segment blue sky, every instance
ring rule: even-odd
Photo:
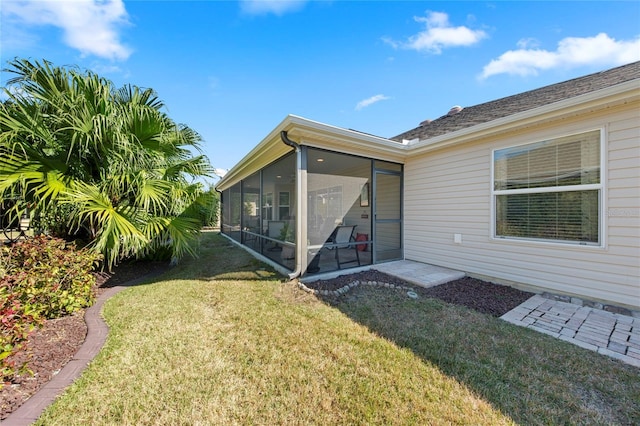
[[[513,1],[434,2],[410,1],[133,1],[107,0],[39,1],[1,0],[1,66],[14,57],[48,60],[57,65],[75,65],[94,71],[120,85],[127,83],[155,89],[173,119],[189,126],[202,135],[204,152],[216,168],[229,169],[258,143],[289,113],[340,127],[350,128],[389,138],[417,126],[422,120],[438,118],[455,105],[469,106],[628,63],[640,60],[640,1]],[[9,76],[3,72],[2,86]]]

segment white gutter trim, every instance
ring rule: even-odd
[[[266,149],[268,146],[282,143],[279,136],[280,132],[287,127],[289,116],[288,116],[274,129],[257,145],[226,173],[224,177],[216,184],[216,188],[223,186],[229,181],[233,179],[238,172],[242,170],[249,161],[258,155],[258,153]]]
[[[294,115],[288,115],[256,146],[237,163],[234,167],[229,170],[221,180],[217,183],[216,188],[227,187],[227,182],[231,182],[235,180],[237,174],[242,172],[245,167],[249,163],[262,152],[273,146],[282,145],[280,134],[283,131],[296,133],[298,130],[302,133],[309,132],[313,134],[323,134],[331,137],[335,139],[343,138],[354,146],[361,146],[366,147],[371,150],[392,153],[396,154],[403,151],[403,145],[392,140],[334,126],[329,125]]]
[[[334,135],[338,135],[358,141],[371,143],[392,148],[398,148],[402,147],[401,143],[387,138],[371,135],[353,130],[342,128],[311,120],[295,115],[289,115],[290,123],[299,127],[322,131]]]

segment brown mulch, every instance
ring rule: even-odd
[[[498,318],[525,301],[535,294],[510,287],[473,278],[467,277],[444,284],[429,288],[424,288],[411,285],[402,280],[377,271],[370,270],[360,273],[345,275],[329,280],[321,280],[305,284],[308,287],[313,289],[334,291],[356,280],[365,281],[372,281],[412,287],[419,296],[436,298],[452,304],[461,305]]]
[[[30,369],[34,373],[17,376],[14,381],[0,389],[0,420],[4,419],[52,378],[65,364],[71,360],[84,341],[87,329],[84,320],[83,311],[74,315],[54,320],[47,320],[43,327],[34,331],[29,338],[26,349],[13,356],[17,363],[28,359]],[[375,281],[412,287],[422,297],[434,297],[453,304],[462,305],[495,316],[501,316],[533,295],[524,291],[471,278],[465,278],[427,289],[410,285],[403,281],[377,271],[367,271],[359,273],[344,275],[334,279],[316,281],[306,285],[314,289],[335,290],[355,280]],[[138,262],[121,265],[111,273],[97,273],[96,292],[98,296],[108,288],[120,285],[166,267],[166,263],[156,262]]]
[[[69,316],[45,321],[43,327],[37,329],[32,332],[24,349],[10,357],[17,365],[21,365],[26,361],[31,372],[15,376],[11,383],[5,384],[0,391],[0,420],[4,419],[21,405],[41,388],[71,360],[83,343],[87,332],[87,328],[84,318],[84,311]],[[96,274],[96,297],[103,293],[106,289],[120,285],[166,267],[166,263],[160,262],[133,262],[119,265],[112,273],[101,272]]]
[[[84,318],[83,311],[66,317],[46,321],[42,328],[34,330],[29,337],[26,348],[20,351],[11,357],[17,365],[21,365],[26,361],[33,374],[28,373],[16,375],[11,383],[6,383],[0,391],[0,419],[4,419],[51,379],[66,363],[70,361],[81,346],[86,335],[87,328]]]

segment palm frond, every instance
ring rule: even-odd
[[[4,148],[0,148],[0,195],[8,193],[20,194],[20,198],[30,202],[45,210],[58,200],[68,187],[70,180],[64,173],[66,169],[64,164],[53,160],[44,159],[35,155],[16,155]]]
[[[187,254],[197,256],[198,237],[201,226],[200,222],[197,218],[183,217],[164,217],[149,218],[143,232],[152,240],[144,252],[146,256],[159,250],[166,249],[170,251],[172,260],[177,261]]]
[[[137,186],[138,191],[135,202],[139,206],[147,212],[153,215],[161,214],[169,210],[168,206],[172,201],[169,197],[171,183],[160,179],[155,179],[147,175],[147,173],[142,172],[138,174],[139,182]]]
[[[21,198],[35,201],[40,212],[58,210],[62,203],[71,219],[66,229],[88,230],[94,248],[104,253],[107,264],[111,265],[124,256],[136,256],[164,246],[176,257],[195,252],[193,248],[202,219],[202,207],[196,209],[203,189],[190,183],[202,176],[211,176],[213,170],[206,156],[192,154],[200,151],[201,136],[188,126],[177,124],[163,111],[164,105],[153,90],[126,85],[116,90],[112,82],[92,72],[66,67],[57,67],[46,61],[13,60],[6,71],[14,76],[3,89],[8,99],[0,104],[0,194],[18,194]]]
[[[104,255],[107,264],[110,268],[120,259],[142,251],[149,240],[139,228],[144,224],[140,213],[136,208],[125,205],[114,206],[108,197],[95,186],[79,182],[69,193],[68,203],[72,203],[78,208],[77,217],[73,218],[77,227],[85,223],[94,233],[96,237],[90,246]]]
[[[181,176],[188,175],[194,177],[212,177],[214,169],[213,168],[206,157],[202,155],[180,161],[173,162],[170,166],[165,169],[164,175],[165,179],[172,180],[178,179]]]

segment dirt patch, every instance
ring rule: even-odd
[[[16,375],[11,383],[7,383],[0,391],[0,419],[4,419],[52,378],[65,364],[71,360],[84,341],[87,329],[84,319],[83,311],[66,317],[46,321],[42,328],[34,330],[29,337],[26,347],[11,357],[19,366],[26,362],[33,374],[28,373]]]

